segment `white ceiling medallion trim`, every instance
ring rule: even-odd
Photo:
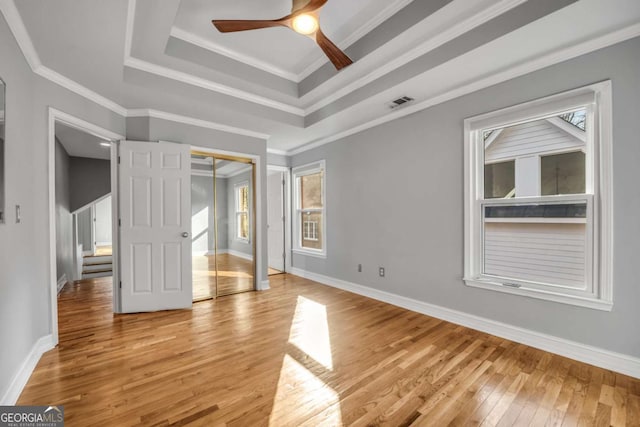
[[[173,37],[210,51],[227,57],[237,61],[256,68],[282,78],[292,81],[296,83],[300,82],[300,78],[295,74],[273,65],[250,56],[239,53],[197,35],[176,27],[172,27],[170,34]]]
[[[395,70],[417,58],[431,51],[485,23],[526,2],[526,0],[505,0],[451,27],[437,36],[429,39],[412,49],[379,67],[375,68],[372,72],[337,90],[304,110],[306,116],[332,103],[341,98]],[[325,82],[303,96],[300,100],[311,97],[323,89]],[[392,44],[397,38],[378,48],[396,48]],[[369,55],[376,55],[375,51]]]
[[[265,140],[269,139],[270,135],[230,126],[185,116],[151,109],[133,109],[128,111],[127,117],[148,117],[186,124],[199,127],[245,136]]]
[[[300,116],[304,116],[304,110],[300,108],[251,93],[227,86],[183,72],[155,64],[133,57],[129,57],[125,59],[124,65],[128,67],[174,80],[220,93],[279,110]]]
[[[378,26],[401,10],[415,0],[397,0],[392,2],[384,9],[372,19],[353,32],[347,38],[336,44],[340,49],[345,50],[370,32]],[[306,68],[297,76],[298,82],[302,81],[329,61],[324,55]]]
[[[34,73],[95,103],[120,115],[125,116],[127,110],[115,102],[62,75],[55,71],[47,67],[42,65],[36,50],[13,0],[0,0],[0,8],[26,60]]]
[[[570,47],[558,50],[497,73],[489,77],[479,80],[445,93],[425,100],[400,110],[394,110],[386,116],[380,117],[342,132],[314,141],[286,152],[288,156],[296,155],[374,127],[397,119],[462,96],[527,74],[541,69],[624,41],[632,38],[640,36],[640,22],[613,32]]]

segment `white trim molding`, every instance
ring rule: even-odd
[[[260,282],[259,283],[257,291],[266,291],[270,289],[270,284],[268,279],[267,279]]]
[[[226,125],[219,123],[198,119],[191,117],[176,114],[152,109],[131,109],[127,111],[126,118],[132,118],[147,117],[170,121],[213,130],[266,140],[270,138],[269,134],[262,133]]]
[[[294,267],[290,273],[332,287],[367,297],[409,310],[483,332],[592,365],[624,374],[640,379],[640,358],[615,352],[515,326],[459,311],[402,296],[346,281],[315,273],[310,272]]]
[[[35,342],[26,358],[16,372],[13,377],[7,388],[2,395],[0,401],[0,405],[11,406],[15,405],[37,364],[44,353],[54,348],[55,346],[51,335],[46,335]]]
[[[59,294],[68,281],[66,274],[65,272],[58,280],[57,283],[57,294]]]

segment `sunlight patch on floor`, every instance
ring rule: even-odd
[[[299,295],[295,313],[290,332],[289,342],[324,366],[324,367],[332,371],[333,365],[329,329],[327,319],[326,306]]]
[[[310,418],[317,414],[322,414],[322,425],[333,426],[342,426],[342,417],[338,395],[335,391],[294,359],[287,354],[284,357],[273,405],[269,420],[269,426],[290,425],[292,413],[299,416],[301,420]],[[308,413],[296,412],[303,407]]]

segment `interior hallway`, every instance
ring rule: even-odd
[[[170,311],[114,316],[111,312],[111,278],[104,278],[66,285],[59,298],[60,345],[42,357],[17,404],[64,405],[67,426],[108,425],[228,425],[232,426],[287,425],[467,425],[485,422],[489,425],[530,425],[558,424],[637,425],[640,421],[640,380],[635,379],[561,357],[287,274],[271,277],[271,291],[246,293],[193,304],[193,310]]]

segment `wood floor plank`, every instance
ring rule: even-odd
[[[111,278],[91,279],[66,286],[59,297],[60,346],[42,356],[19,400],[19,404],[64,404],[67,426],[103,425],[108,426],[329,426],[344,425],[425,426],[510,425],[639,425],[640,381],[496,337],[283,273],[270,277],[271,291],[244,293],[196,303],[192,310],[120,315],[111,314]],[[198,286],[207,283],[203,275]]]

